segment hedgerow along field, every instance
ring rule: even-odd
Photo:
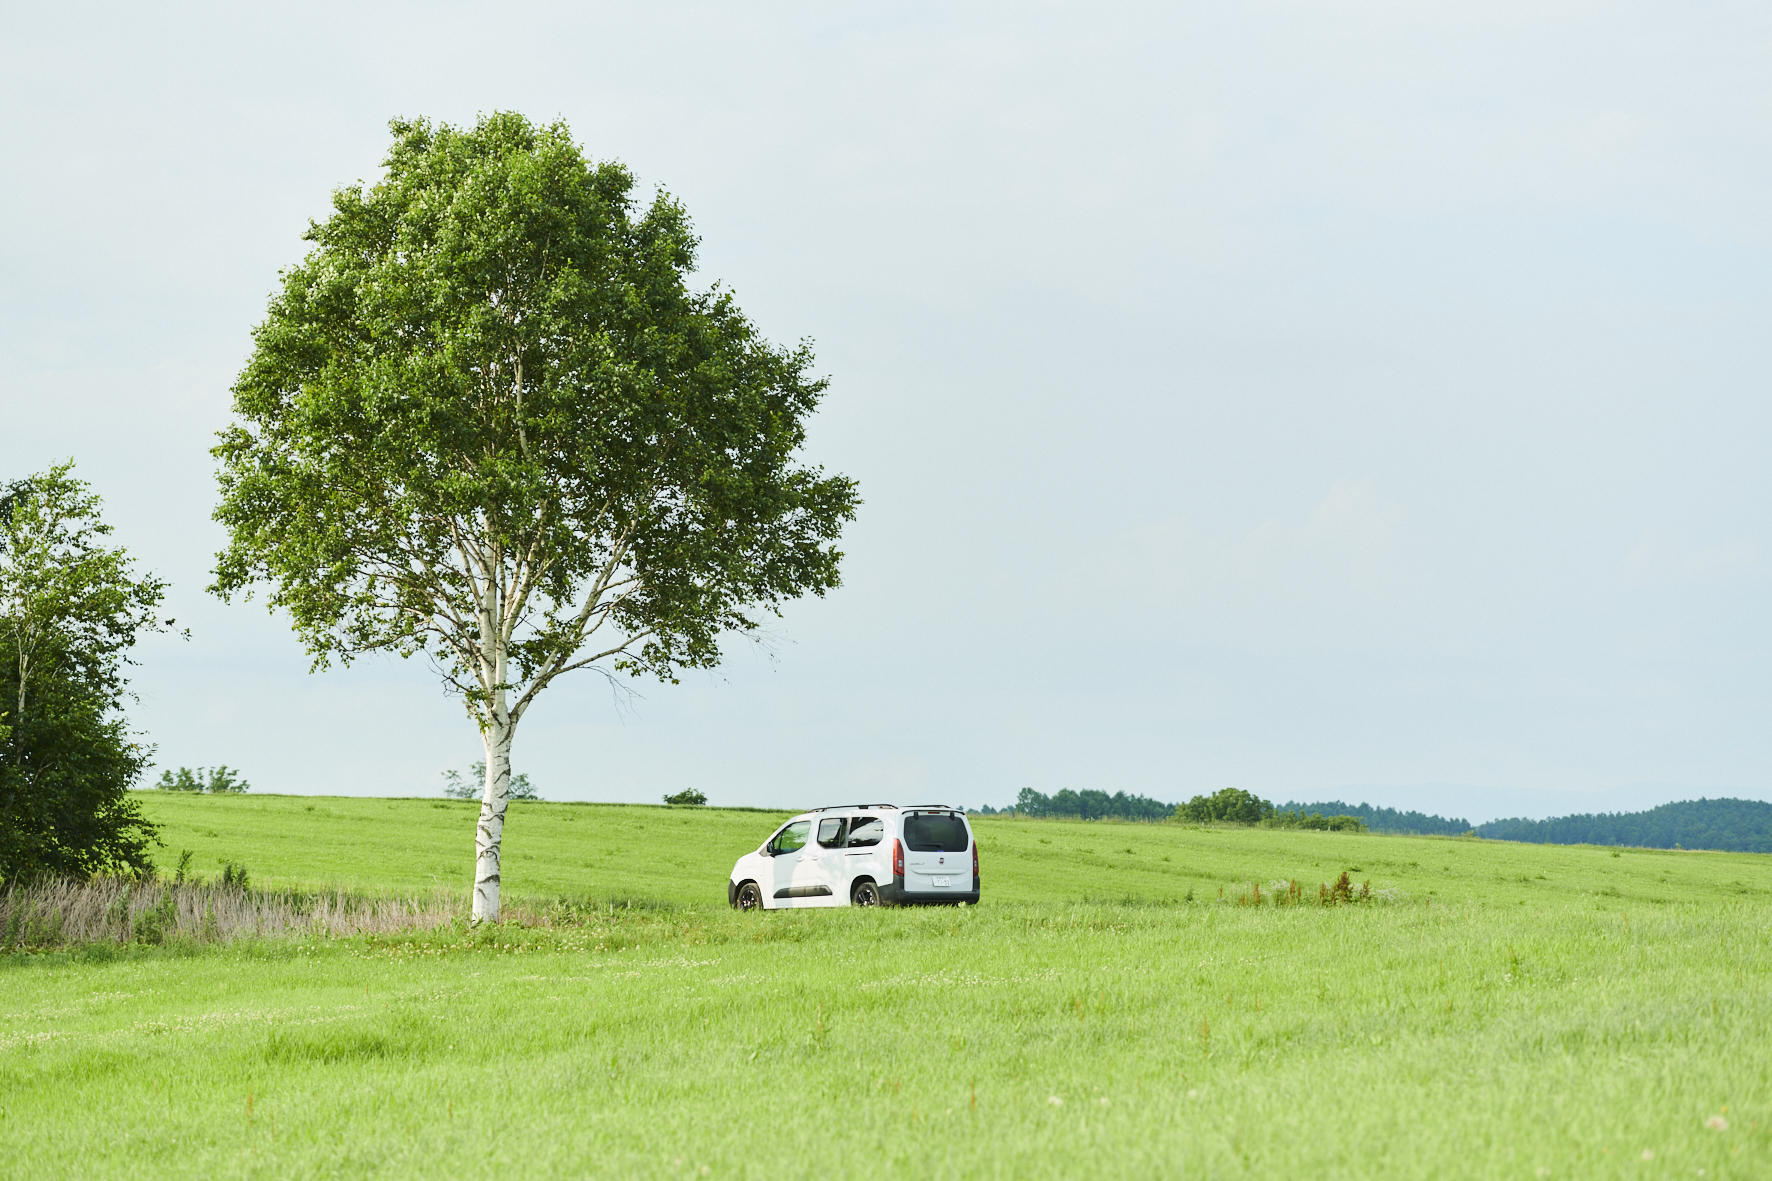
[[[505,867],[507,896],[563,915],[552,924],[331,939],[317,936],[0,956],[0,1156],[17,1175],[401,1175],[503,1171],[525,1175],[808,1176],[858,1170],[885,1176],[1758,1177],[1772,1175],[1772,869],[1765,856],[1547,847],[1445,839],[980,818],[985,903],[972,909],[734,913],[725,908],[725,873],[784,813],[531,803],[513,807]],[[185,848],[201,874],[242,861],[256,886],[466,894],[473,805],[449,801],[146,796],[169,868]],[[1375,891],[1367,903],[1319,907],[1315,888],[1345,871]]]

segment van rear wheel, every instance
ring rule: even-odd
[[[763,906],[763,901],[760,889],[756,883],[747,881],[739,887],[736,898],[737,908],[741,911],[761,910]]]
[[[873,881],[864,879],[854,885],[851,895],[851,903],[855,906],[878,906],[881,902],[879,889]]]

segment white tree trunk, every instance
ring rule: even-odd
[[[476,837],[476,858],[472,923],[496,922],[499,916],[501,843],[511,775],[511,753],[515,724],[500,700],[492,716],[483,723],[482,734],[485,756],[485,780]]]

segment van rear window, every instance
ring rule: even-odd
[[[914,814],[906,817],[904,823],[904,838],[908,849],[917,852],[961,852],[968,847],[967,829],[962,819],[957,815],[950,813]]]

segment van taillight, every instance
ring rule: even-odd
[[[901,842],[895,838],[893,847],[892,864],[893,876],[901,878],[905,877],[904,864],[904,850]]]
[[[972,848],[972,873],[976,883],[979,878],[979,860],[978,843],[974,837]]]

